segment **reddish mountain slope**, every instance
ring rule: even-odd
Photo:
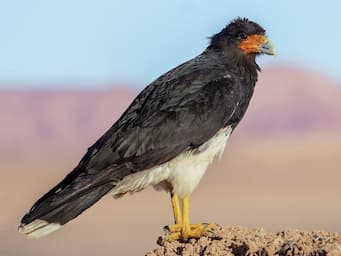
[[[24,151],[39,147],[59,149],[62,147],[71,147],[75,144],[85,147],[107,129],[111,126],[113,120],[116,120],[132,100],[136,93],[133,89],[125,88],[117,88],[109,90],[88,91],[64,90],[38,91],[28,91],[14,90],[0,91],[0,115],[2,119],[0,129],[0,151]]]
[[[0,153],[25,153],[39,149],[58,151],[67,149],[71,151],[77,148],[86,148],[114,122],[129,104],[138,91],[131,88],[114,88],[110,90],[92,90],[88,91],[64,90],[27,91],[13,90],[0,91],[0,114],[1,118],[0,135]],[[261,74],[251,106],[238,132],[243,134],[245,138],[277,135],[284,136],[309,132],[338,132],[341,127],[341,87],[337,86],[335,82],[319,74],[302,70],[292,69],[285,66],[280,66],[267,69]]]
[[[290,68],[286,66],[279,66],[266,69],[261,75],[250,107],[246,117],[243,122],[242,127],[243,132],[256,136],[268,134],[280,134],[286,136],[288,133],[293,134],[297,134],[320,131],[329,132],[336,132],[340,131],[341,125],[341,86],[324,75],[310,71]]]

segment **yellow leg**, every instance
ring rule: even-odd
[[[166,241],[170,241],[179,240],[186,241],[191,238],[198,238],[206,234],[215,224],[208,224],[204,223],[196,224],[190,224],[189,215],[189,205],[190,203],[189,196],[184,197],[182,201],[182,216],[181,214],[179,202],[177,195],[174,193],[171,198],[172,199],[173,213],[174,213],[175,225],[171,225],[166,227],[166,228],[170,233],[161,240]]]
[[[184,241],[186,241],[190,238],[199,238],[204,235],[206,235],[211,228],[215,226],[215,224],[199,223],[201,224],[190,224],[189,215],[189,210],[190,200],[189,196],[187,196],[183,198],[183,222],[180,239]]]
[[[189,217],[189,196],[187,196],[183,198],[183,223],[181,232],[181,236],[182,240],[187,241],[190,236],[191,232]]]
[[[173,212],[174,220],[174,225],[170,225],[166,226],[165,227],[164,229],[172,233],[179,232],[181,231],[182,227],[182,215],[179,200],[178,196],[176,192],[172,193],[171,194],[171,200]]]
[[[182,216],[179,201],[177,193],[176,192],[171,194],[171,199],[173,211],[174,217],[175,226],[176,225],[182,226]]]

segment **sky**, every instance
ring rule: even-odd
[[[182,0],[162,1],[158,0],[132,1],[99,0],[95,1],[83,0],[14,0],[8,1],[0,0],[0,87],[16,86],[27,87],[39,87],[64,86],[69,83],[77,87],[91,87],[114,82],[128,82],[134,84],[147,84],[163,73],[200,53],[208,45],[208,37],[218,32],[233,19],[239,16],[249,18],[260,24],[267,30],[267,34],[276,47],[278,55],[274,58],[266,55],[259,60],[262,66],[284,63],[305,67],[325,73],[333,78],[341,80],[341,50],[341,35],[339,26],[341,25],[341,1],[274,1]]]

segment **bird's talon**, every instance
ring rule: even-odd
[[[164,227],[164,231],[172,233],[176,232],[180,232],[182,228],[182,226],[178,224],[174,224],[172,225],[168,225]]]
[[[190,225],[190,229],[191,231],[200,230],[207,230],[211,229],[217,225],[214,223],[199,223],[197,224],[192,224]],[[164,226],[163,230],[171,233],[176,232],[180,232],[182,228],[182,226],[178,224],[173,224],[175,225],[170,225]]]
[[[175,240],[187,241],[192,238],[198,239],[202,236],[207,235],[211,230],[213,228],[217,225],[213,223],[199,223],[197,224],[193,224],[189,225],[189,230],[183,230],[183,228],[181,225],[177,224],[165,226],[164,229],[167,233],[166,235],[162,237],[158,240],[158,244],[166,242],[177,241]]]
[[[212,228],[216,226],[216,224],[212,223],[199,223],[201,224],[196,224],[190,225],[190,230],[182,232],[181,235],[181,240],[186,241],[191,238],[193,238],[197,239],[208,234],[211,230]]]

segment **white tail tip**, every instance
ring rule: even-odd
[[[61,225],[57,223],[49,223],[46,221],[37,219],[30,223],[26,224],[21,223],[18,229],[20,233],[26,234],[27,238],[33,239],[37,239],[41,237],[45,236],[57,230],[61,227]]]

